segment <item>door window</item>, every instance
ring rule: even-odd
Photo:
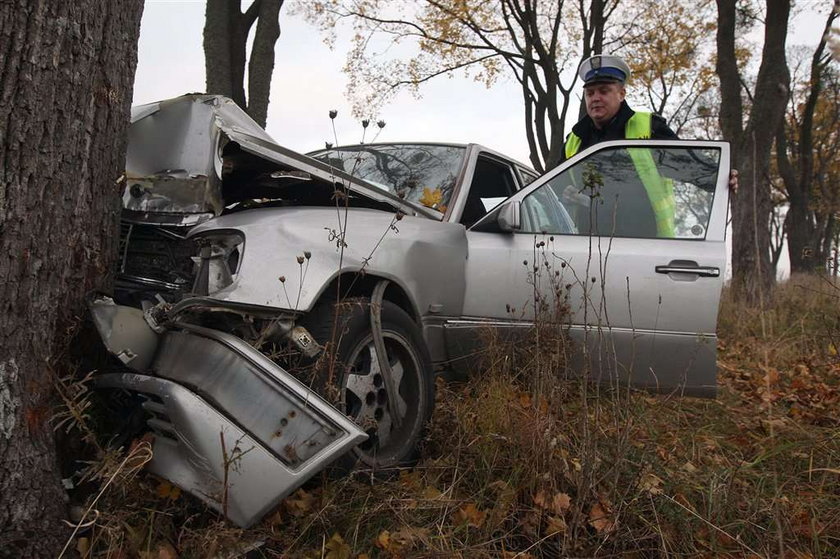
[[[511,167],[507,164],[484,157],[478,157],[473,178],[460,221],[466,227],[470,227],[492,209],[507,198],[516,192],[516,185]]]
[[[709,225],[721,151],[717,148],[647,147],[621,147],[601,150],[570,167],[524,198],[522,202],[522,231],[532,233],[571,234],[642,238],[704,239]]]

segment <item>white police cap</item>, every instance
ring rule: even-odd
[[[628,66],[621,57],[609,55],[602,55],[600,54],[589,57],[581,63],[579,70],[579,76],[585,85],[596,83],[612,82],[613,83],[624,83],[630,78],[630,70]]]

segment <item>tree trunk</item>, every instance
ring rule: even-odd
[[[73,2],[24,1],[0,3],[0,35],[4,53],[0,60],[0,241],[3,257],[0,263],[0,396],[0,557],[57,557],[68,532],[60,520],[65,517],[65,498],[57,468],[54,435],[48,423],[53,404],[53,376],[67,367],[62,355],[84,309],[84,293],[102,287],[116,253],[119,204],[117,181],[124,169],[125,139],[135,66],[142,4],[140,0],[77,0]]]
[[[267,112],[270,94],[270,87],[274,66],[275,55],[274,48],[280,34],[279,19],[279,12],[283,4],[283,0],[263,0],[260,5],[260,9],[249,63],[248,82],[248,114],[261,126],[266,127]]]
[[[718,0],[717,64],[716,69],[720,81],[721,99],[720,123],[725,139],[732,144],[733,167],[740,169],[740,190],[731,196],[733,217],[732,282],[734,290],[745,297],[750,304],[758,304],[775,283],[770,254],[770,223],[772,208],[768,175],[771,149],[778,127],[782,125],[790,78],[786,61],[785,48],[790,0],[766,0],[767,10],[762,57],[749,117],[744,128],[740,87],[742,82],[735,55],[735,0]]]
[[[245,13],[241,13],[241,0],[207,0],[203,41],[205,56],[206,84],[207,93],[224,95],[231,98],[261,126],[265,127],[270,91],[270,86],[274,65],[274,48],[280,33],[278,18],[284,0],[254,0]],[[245,94],[245,72],[247,57],[247,41],[250,30],[256,21],[257,25],[248,68],[248,98]]]
[[[603,53],[604,34],[606,22],[605,13],[605,0],[591,0],[589,7],[589,18],[586,17],[586,11],[584,2],[580,2],[579,6],[583,28],[581,62],[592,56]],[[578,121],[586,116],[586,109],[585,102],[581,101],[579,108],[578,115]],[[617,4],[619,0],[614,3]]]
[[[786,221],[786,225],[791,273],[804,272],[812,272],[825,269],[828,253],[823,251],[823,229],[817,225],[819,221],[812,207],[813,193],[817,185],[814,166],[814,124],[816,108],[823,88],[824,73],[830,58],[824,54],[832,26],[840,13],[840,1],[836,1],[826,20],[819,43],[812,57],[808,92],[806,100],[801,109],[801,117],[798,122],[794,121],[798,128],[792,136],[798,138],[794,155],[796,170],[790,160],[784,135],[786,131],[782,129],[778,142],[778,159],[784,184],[788,194],[790,206]]]

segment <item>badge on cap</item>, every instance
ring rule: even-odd
[[[579,71],[579,76],[585,85],[597,83],[624,83],[630,78],[630,70],[628,66],[621,57],[609,55],[595,55],[583,61],[580,66]]]

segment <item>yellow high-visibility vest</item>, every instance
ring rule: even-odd
[[[673,184],[672,180],[661,176],[657,168],[650,150],[646,148],[627,148],[628,153],[644,186],[653,210],[657,227],[657,237],[673,238],[675,234],[674,218],[675,212],[675,202]],[[625,128],[625,139],[650,139],[652,132],[652,113],[646,112],[636,112],[627,122]],[[580,149],[583,140],[573,132],[569,136],[565,145],[565,154],[567,159],[576,154]]]

